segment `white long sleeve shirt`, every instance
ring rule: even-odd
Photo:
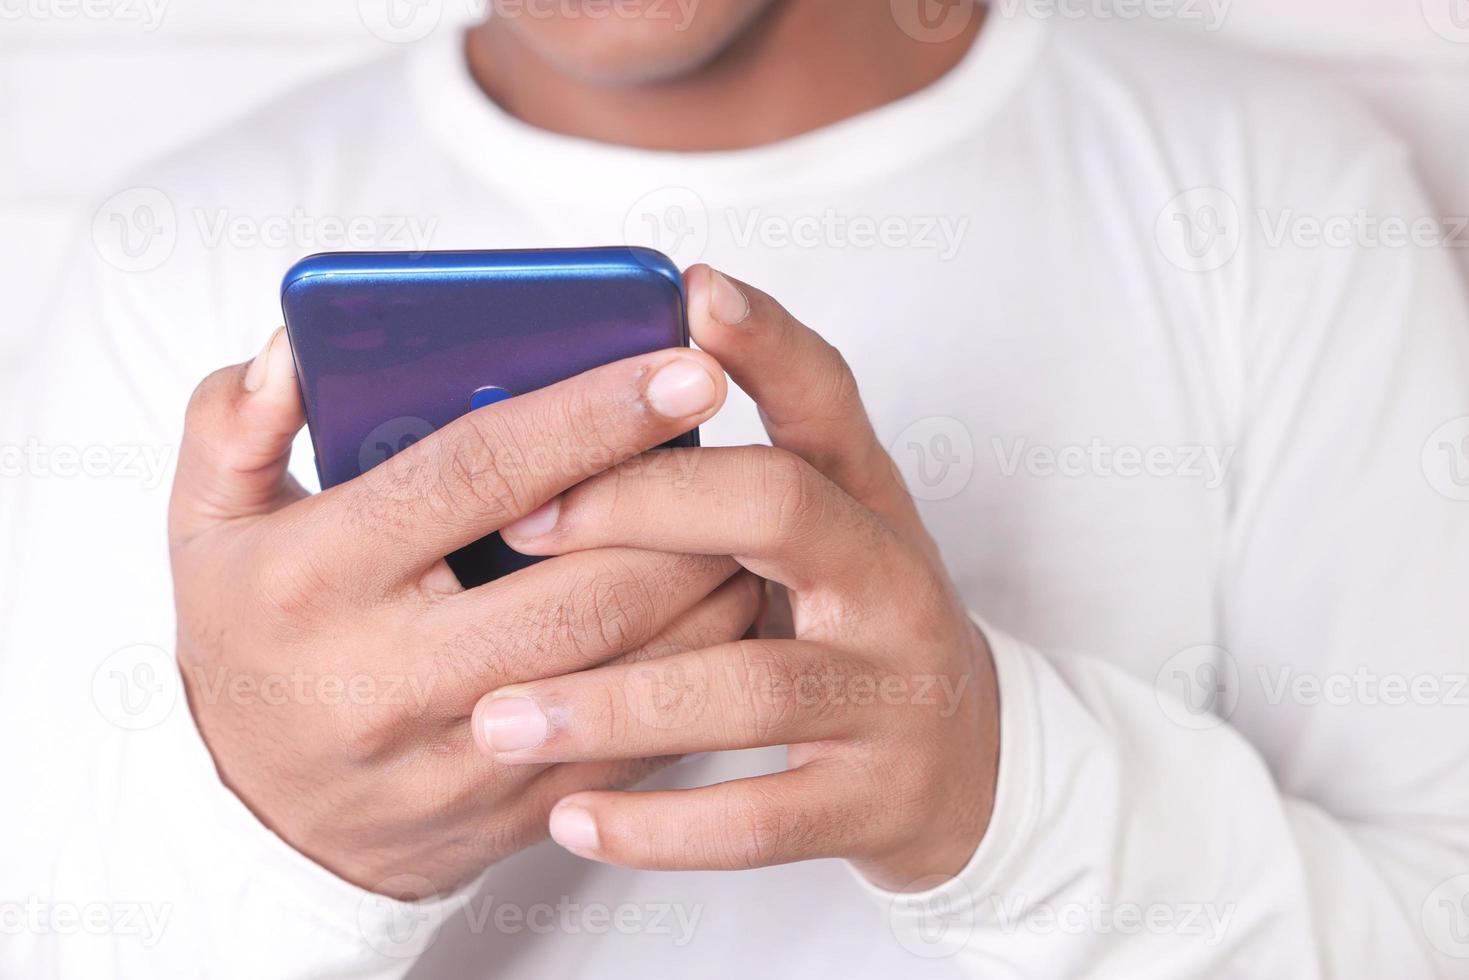
[[[925,92],[787,143],[733,153],[673,154],[597,145],[533,130],[504,115],[474,87],[455,43],[431,43],[294,94],[203,145],[137,176],[101,207],[36,363],[2,415],[0,649],[0,975],[7,977],[1074,977],[1469,977],[1469,314],[1447,250],[1469,239],[1422,196],[1407,152],[1353,106],[1279,71],[1125,28],[995,16],[965,61]],[[418,907],[393,904],[335,878],[273,835],[220,783],[172,674],[173,621],[163,513],[187,394],[210,369],[251,356],[279,320],[278,281],[291,261],[310,251],[596,245],[658,245],[684,264],[703,259],[765,288],[844,351],[957,582],[995,647],[1002,705],[998,800],[989,830],[966,870],[929,892],[897,897],[874,891],[837,861],[748,872],[659,874],[597,866],[544,843],[489,869],[477,887]],[[663,784],[694,785],[780,768],[782,751],[708,755],[663,774]],[[755,408],[738,393],[704,432],[711,446],[760,440]]]

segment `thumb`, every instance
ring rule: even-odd
[[[284,329],[279,327],[253,361],[214,372],[197,387],[189,403],[170,506],[170,541],[176,545],[221,522],[268,513],[306,495],[286,472],[292,440],[303,424],[304,417],[289,340]]]

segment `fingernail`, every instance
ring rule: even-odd
[[[503,528],[502,535],[506,537],[526,541],[532,540],[548,533],[555,528],[559,516],[560,498],[557,496],[525,516]]]
[[[549,819],[549,831],[552,838],[560,845],[567,849],[587,851],[594,850],[599,846],[598,830],[594,819],[587,810],[574,806],[558,806],[552,812]]]
[[[732,326],[741,324],[749,317],[751,310],[748,298],[732,281],[716,270],[711,270],[710,314],[723,325]]]
[[[690,358],[682,357],[671,361],[656,371],[646,386],[645,392],[648,402],[658,414],[670,419],[681,419],[703,413],[713,406],[717,394],[714,380],[702,366]]]
[[[548,727],[546,716],[533,700],[520,696],[491,700],[484,712],[480,723],[485,742],[496,752],[512,752],[535,747],[545,741]]]
[[[253,393],[261,390],[272,377],[279,379],[293,370],[290,358],[289,342],[286,336],[284,327],[279,327],[271,335],[259,353],[247,368],[243,383],[247,392]]]

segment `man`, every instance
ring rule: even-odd
[[[1431,249],[1324,245],[1288,232],[1298,218],[1429,215],[1403,151],[1357,111],[1276,72],[1107,26],[1029,20],[960,5],[938,22],[882,0],[705,0],[686,21],[662,4],[505,8],[467,35],[315,85],[137,181],[178,223],[167,255],[103,247],[90,286],[70,294],[24,433],[44,447],[102,448],[104,480],[25,480],[10,530],[30,569],[8,589],[7,725],[48,738],[14,766],[28,806],[7,812],[14,889],[38,899],[4,954],[7,972],[105,975],[392,976],[531,975],[1462,976],[1461,904],[1469,887],[1469,747],[1458,603],[1469,578],[1469,519],[1443,461],[1469,408],[1464,302],[1447,258]],[[472,415],[348,486],[309,498],[285,472],[302,415],[284,336],[232,369],[275,317],[273,283],[293,257],[354,226],[385,247],[516,247],[648,240],[686,261],[691,328],[703,352],[659,352]],[[523,552],[557,556],[524,575],[464,593],[437,557],[497,527]],[[673,465],[587,466],[589,446],[626,458],[696,424],[713,448]],[[791,631],[741,641],[759,600],[759,577],[790,589]],[[127,477],[122,458],[179,445],[171,509],[159,481]],[[537,451],[555,463],[508,471],[502,461]],[[286,241],[257,233],[286,214]]]

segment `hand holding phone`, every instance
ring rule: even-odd
[[[169,514],[178,623],[178,656],[191,707],[224,781],[275,832],[309,857],[359,886],[406,899],[447,892],[491,864],[544,836],[548,811],[558,799],[579,789],[633,784],[656,765],[645,760],[512,771],[476,756],[470,731],[472,706],[486,692],[509,684],[620,660],[637,660],[722,643],[743,635],[757,612],[760,586],[730,559],[605,548],[550,560],[477,588],[464,590],[442,560],[594,474],[605,461],[579,447],[602,446],[644,450],[666,443],[711,418],[727,394],[724,374],[710,357],[693,350],[661,350],[612,363],[455,419],[360,476],[308,497],[286,474],[290,446],[304,416],[287,338],[278,333],[254,362],[218,371],[203,382],[190,403]],[[506,454],[546,465],[505,469]]]
[[[648,249],[601,248],[556,250],[402,253],[332,253],[306,257],[288,272],[282,288],[282,305],[299,377],[321,485],[326,488],[352,480],[468,412],[538,390],[603,364],[657,350],[689,345],[682,277],[668,258]],[[477,586],[534,563],[490,535],[449,556],[450,565],[466,587]],[[584,443],[585,433],[574,433],[563,449],[600,457],[602,468],[642,451],[641,447]],[[544,452],[516,459],[505,446],[498,456],[501,471],[549,466],[555,460]],[[697,432],[677,432],[670,445],[697,446]]]

